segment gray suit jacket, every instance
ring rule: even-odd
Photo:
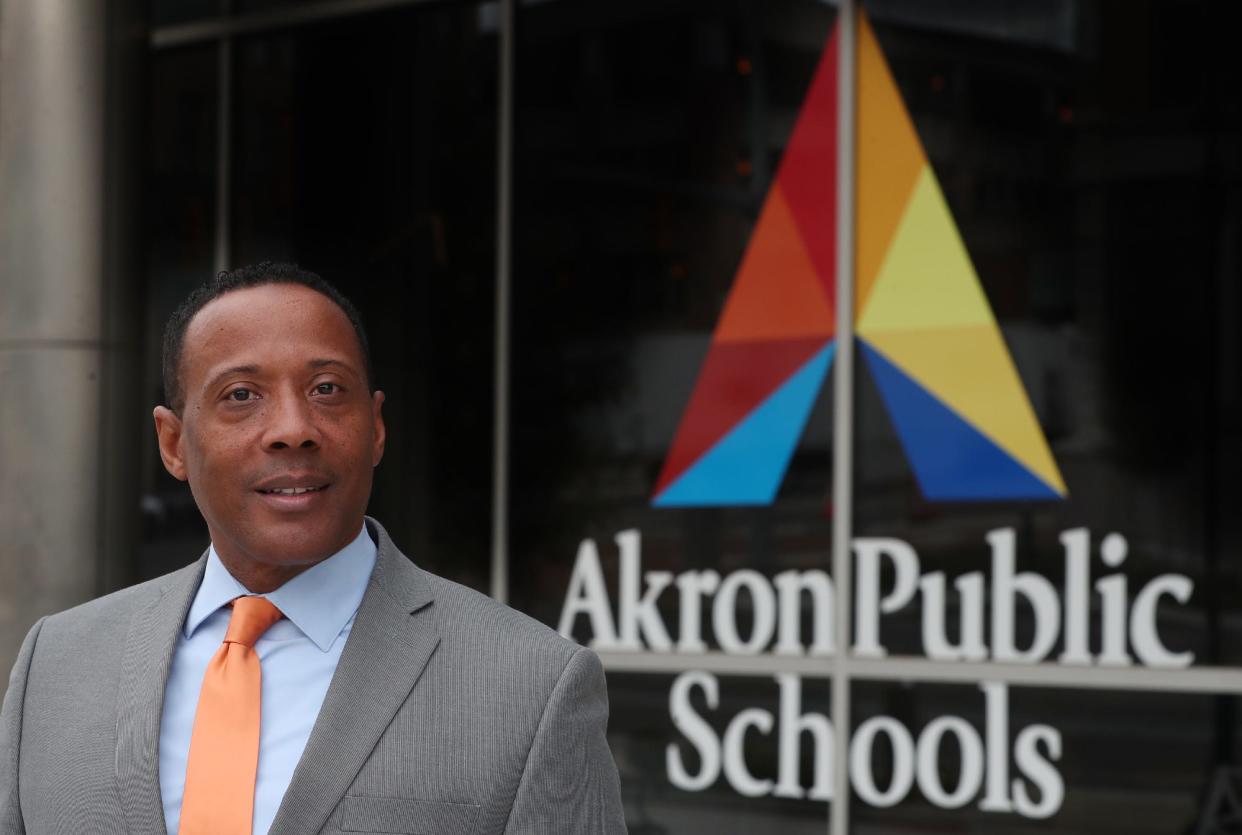
[[[617,771],[606,743],[607,695],[599,658],[531,619],[470,590],[419,569],[397,550],[380,524],[367,520],[380,556],[317,721],[271,828],[272,835],[354,832],[389,833],[624,833]],[[12,673],[0,720],[0,833],[165,835],[158,776],[158,746],[164,689],[175,642],[205,567],[205,558],[184,569],[41,620],[28,634]]]

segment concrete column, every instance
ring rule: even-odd
[[[129,523],[117,520],[136,504],[136,496],[125,500],[127,467],[113,466],[117,445],[125,446],[116,393],[108,387],[122,383],[130,365],[121,336],[136,298],[124,267],[127,233],[108,216],[126,193],[120,159],[106,140],[115,131],[115,76],[117,43],[138,40],[139,29],[118,39],[116,6],[100,0],[0,0],[0,667],[7,673],[24,633],[38,617],[78,604],[119,583],[125,572],[116,569]]]

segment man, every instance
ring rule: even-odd
[[[12,673],[0,723],[0,833],[274,833],[624,833],[616,770],[606,743],[607,697],[601,665],[594,655],[517,612],[418,568],[398,551],[378,522],[364,517],[375,467],[384,452],[383,392],[374,390],[365,334],[352,305],[316,276],[287,265],[264,264],[223,274],[191,296],[169,322],[163,351],[167,404],[154,414],[161,458],[171,475],[188,483],[212,537],[207,554],[185,569],[42,620],[29,632]]]

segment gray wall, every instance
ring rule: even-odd
[[[134,370],[131,319],[136,298],[129,262],[130,192],[123,177],[122,143],[133,107],[132,92],[142,33],[125,4],[74,0],[0,0],[0,541],[0,667],[8,671],[24,633],[39,616],[71,606],[126,582],[135,516],[126,497],[132,497],[134,408],[125,402]]]

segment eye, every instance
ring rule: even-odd
[[[317,394],[326,396],[338,393],[341,389],[341,387],[335,383],[329,382],[318,383],[314,388],[314,392]]]
[[[254,394],[250,389],[238,388],[229,392],[227,396],[230,400],[237,402],[245,402],[251,400],[254,396]]]

